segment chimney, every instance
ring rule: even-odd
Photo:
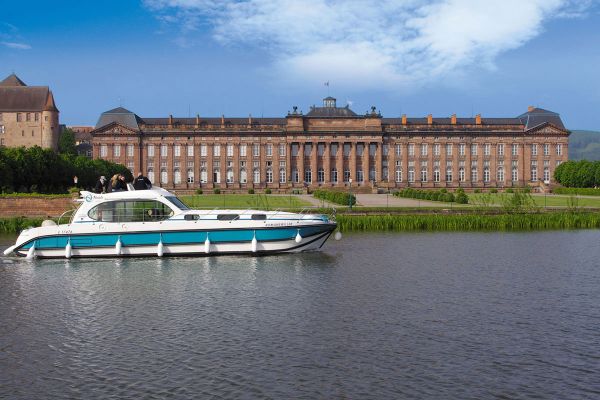
[[[169,115],[168,122],[168,126],[171,127],[173,126],[173,116],[171,115]]]
[[[481,125],[482,123],[481,114],[477,114],[475,117],[475,121],[476,125]]]
[[[432,125],[433,123],[432,114],[429,114],[427,117],[427,123],[428,125]]]
[[[528,112],[532,112],[535,108],[535,107],[530,105],[529,107],[528,105]]]
[[[252,126],[252,118],[251,114],[249,114],[248,121],[248,128],[251,128]]]
[[[195,122],[196,128],[199,128],[200,122],[200,117],[198,113],[196,116],[196,118]]]
[[[452,125],[456,125],[457,123],[457,119],[456,114],[452,114],[451,117],[451,123]]]
[[[407,125],[407,118],[406,114],[402,114],[402,125]]]

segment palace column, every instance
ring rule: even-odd
[[[469,183],[471,187],[473,186],[473,182],[471,180],[471,159],[472,161],[471,152],[472,152],[471,147],[473,143],[472,142],[472,138],[469,138],[469,140],[466,144],[465,149],[465,182]]]
[[[410,144],[411,143],[405,142],[407,143],[401,143],[402,161],[402,165],[403,181],[407,183],[406,184],[405,186],[409,186],[410,185],[409,178],[409,161],[408,148]],[[414,155],[413,157],[413,164],[414,162]]]
[[[286,181],[291,183],[292,182],[292,176],[291,172],[292,168],[291,143],[287,142],[286,142],[285,146],[286,150],[285,158],[286,162],[286,167],[285,165],[286,173]],[[292,185],[287,185],[290,186]]]
[[[302,183],[304,182],[304,149],[305,143],[303,142],[298,142],[298,150],[296,166],[297,167],[299,182]]]
[[[327,186],[332,186],[330,185],[331,179],[331,165],[330,146],[330,142],[328,141],[324,143],[323,165],[324,171],[324,185]]]
[[[370,183],[369,182],[369,178],[370,156],[370,142],[364,142],[363,147],[362,162],[363,178],[363,182],[366,184]]]
[[[344,182],[343,177],[344,179],[344,163],[343,146],[343,142],[337,142],[337,151],[335,157],[335,162],[337,173],[337,180],[336,185],[339,186],[343,186]]]
[[[350,178],[353,182],[357,182],[356,176],[357,168],[356,144],[357,143],[353,141],[349,143],[351,147],[350,150],[350,157],[349,161],[350,173]]]
[[[212,143],[210,144],[205,143],[206,147],[207,145],[206,152],[206,162],[207,180],[207,184],[212,185],[214,184],[213,173],[214,166],[213,163],[213,156],[214,146]]]
[[[311,148],[310,166],[311,168],[311,184],[316,184],[318,180],[317,178],[318,174],[318,142],[313,142]]]
[[[376,169],[375,177],[375,181],[378,182],[383,182],[383,173],[382,166],[383,154],[382,156],[383,148],[382,143],[378,142],[375,144],[376,146],[375,161],[375,171]],[[388,175],[389,173],[389,164],[388,166]],[[389,147],[388,149],[388,155],[389,153]]]
[[[387,158],[388,162],[388,187],[395,187],[395,178],[396,164],[395,166],[396,158],[396,143],[390,140],[388,142],[388,154]]]

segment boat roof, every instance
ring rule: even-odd
[[[136,190],[120,191],[108,193],[103,193],[101,194],[88,191],[80,191],[81,197],[78,201],[83,202],[87,202],[103,200],[137,199],[156,199],[161,197],[174,196],[174,194],[160,187],[152,187],[151,189],[143,190]]]

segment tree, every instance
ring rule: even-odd
[[[75,140],[75,134],[73,130],[69,128],[64,128],[59,136],[58,149],[59,153],[64,154],[68,154],[75,155],[77,154]]]

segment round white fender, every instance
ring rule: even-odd
[[[256,238],[256,234],[254,231],[254,236],[251,243],[251,250],[254,254],[257,250],[257,243],[258,243]]]
[[[162,238],[161,238],[157,246],[157,255],[158,257],[162,257],[164,253],[164,249],[162,241]]]
[[[206,238],[206,239],[204,243],[204,252],[207,254],[211,253],[210,252],[210,247],[211,243],[208,236],[208,232]]]
[[[68,259],[70,259],[72,255],[72,247],[69,239],[66,245],[65,250],[65,257]]]
[[[122,243],[119,236],[117,241],[115,245],[115,254],[117,255],[121,255],[122,249]]]
[[[342,239],[342,235],[340,231],[337,231],[334,236],[335,240],[339,240],[338,241]]]
[[[34,258],[36,256],[35,251],[35,241],[29,249],[27,254],[26,259],[30,260]]]
[[[302,236],[300,234],[299,228],[297,234],[295,237],[295,241],[296,243],[300,243],[302,240]]]

